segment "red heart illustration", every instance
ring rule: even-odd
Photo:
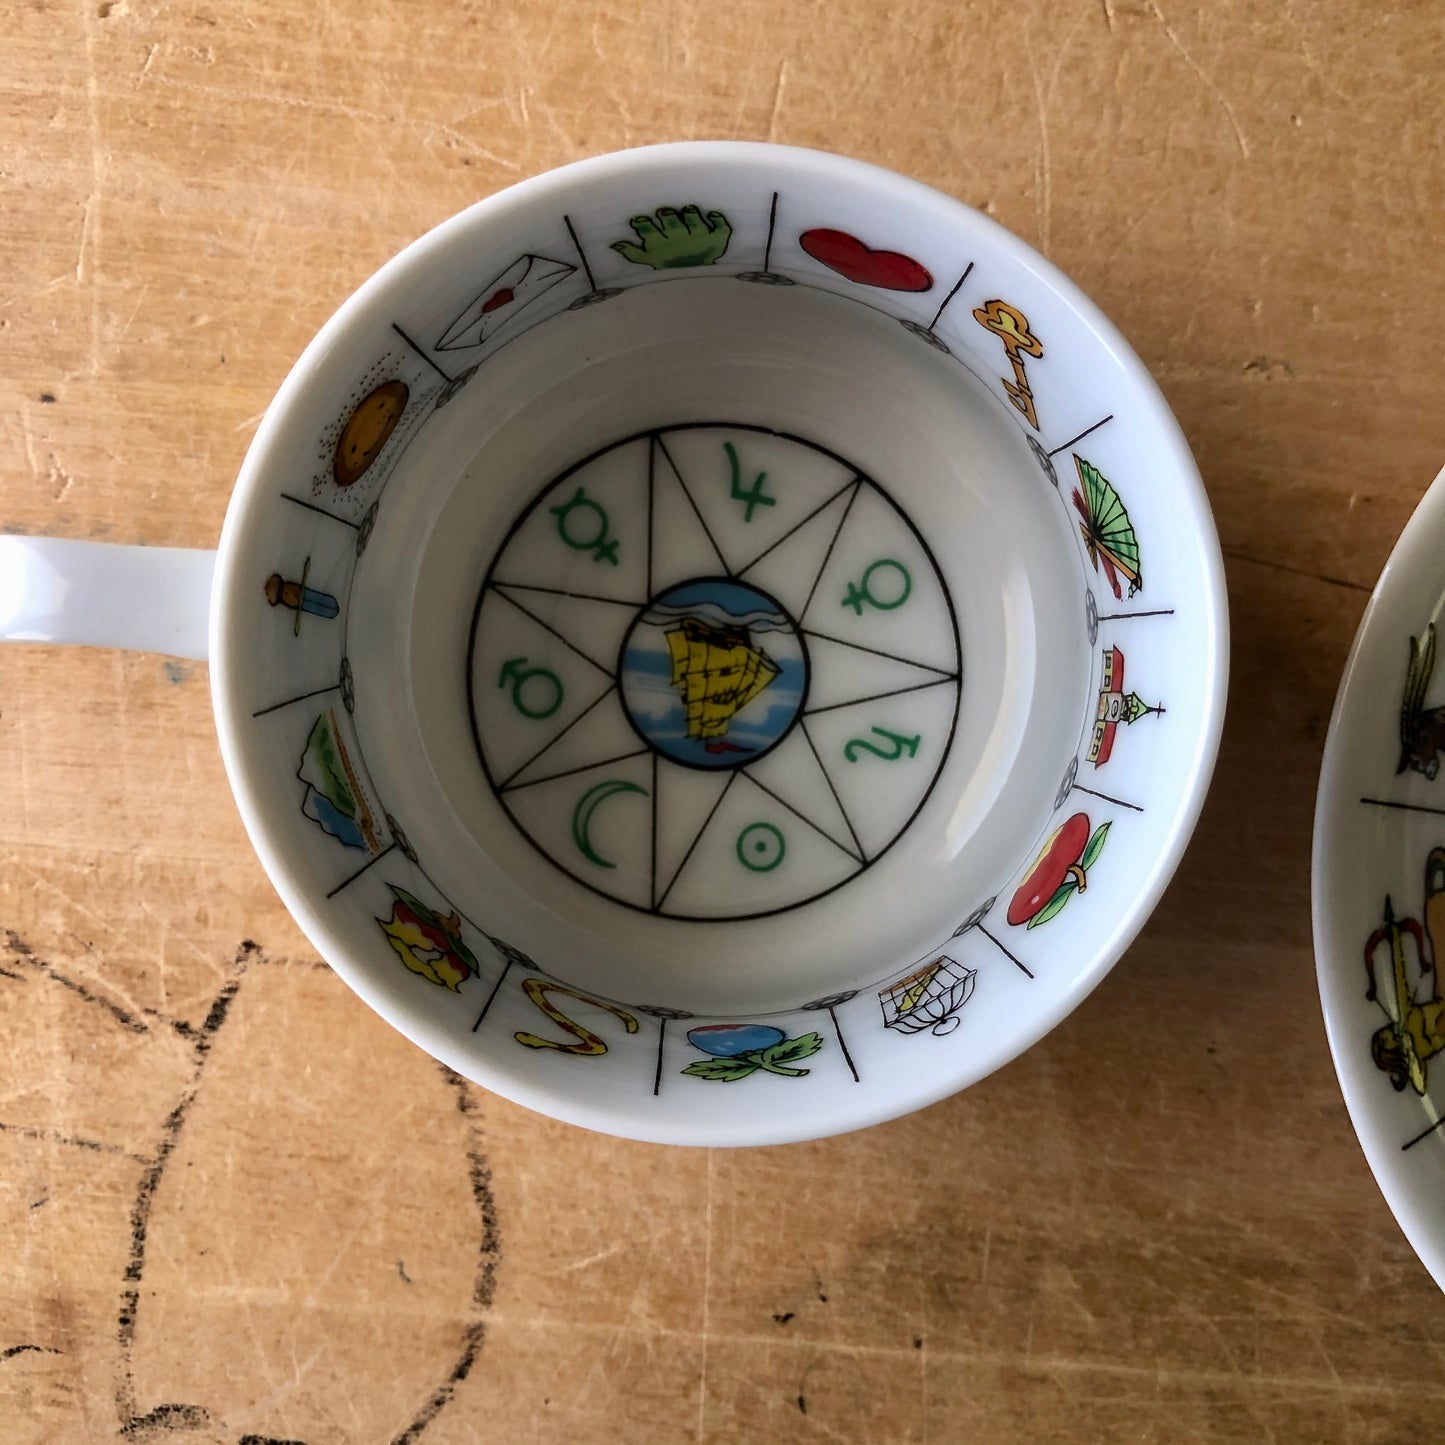
[[[917,261],[899,252],[873,249],[852,235],[833,229],[819,228],[803,232],[798,242],[808,255],[855,283],[886,289],[911,292],[922,292],[931,289],[934,280],[928,270]]]

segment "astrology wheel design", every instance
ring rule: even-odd
[[[845,885],[889,851],[921,812],[950,751],[959,706],[962,668],[957,620],[944,579],[920,531],[878,483],[832,452],[798,438],[743,424],[696,423],[629,437],[593,454],[547,484],[519,516],[498,551],[479,591],[468,658],[472,730],[482,767],[495,796],[520,833],[553,864],[587,887],[630,908],[674,918],[714,921],[764,916],[800,906]]]

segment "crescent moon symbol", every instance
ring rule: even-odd
[[[647,789],[629,781],[613,779],[596,784],[582,795],[575,808],[572,821],[572,832],[574,843],[589,860],[604,868],[615,868],[616,864],[597,853],[591,843],[589,833],[592,817],[598,807],[608,799],[622,793],[634,793],[647,796]]]

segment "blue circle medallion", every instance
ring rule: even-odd
[[[808,655],[795,622],[775,599],[759,589],[728,577],[691,580],[661,592],[640,612],[623,641],[618,674],[623,705],[630,724],[651,748],[679,764],[700,769],[739,768],[757,760],[784,739],[800,715],[808,690]]]

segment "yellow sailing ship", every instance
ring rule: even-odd
[[[716,741],[724,737],[734,716],[775,680],[782,670],[759,648],[753,645],[747,629],[715,626],[689,616],[665,632],[672,662],[671,681],[682,695],[688,737],[703,741],[712,752],[731,748]]]

